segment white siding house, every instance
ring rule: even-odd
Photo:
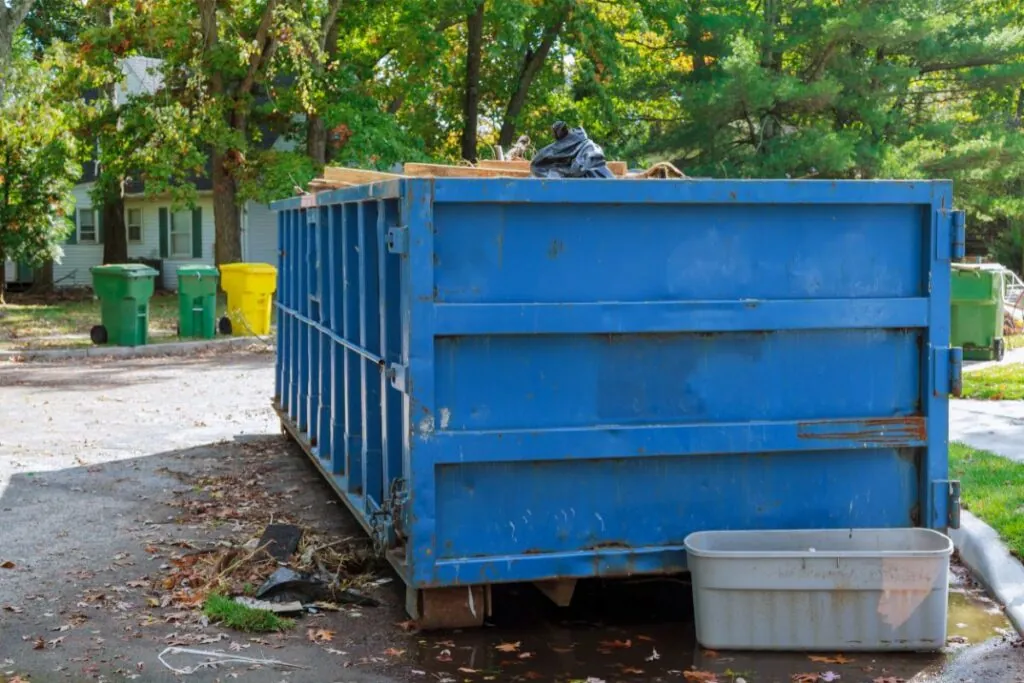
[[[173,210],[170,200],[129,196],[125,201],[125,219],[129,258],[159,259],[163,261],[163,287],[172,290],[177,289],[176,270],[181,265],[198,263],[213,264],[215,231],[212,198],[209,193],[201,193],[194,209]],[[105,230],[101,220],[101,212],[94,208],[88,193],[90,184],[76,186],[75,230],[63,247],[65,253],[61,263],[54,266],[54,284],[59,287],[86,286],[91,284],[90,267],[102,264]],[[243,216],[255,217],[255,221],[244,221],[243,256],[244,261],[277,264],[276,222],[268,206],[249,202]]]

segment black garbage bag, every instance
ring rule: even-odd
[[[614,177],[608,168],[602,148],[588,137],[585,130],[581,127],[570,129],[563,121],[557,121],[552,128],[556,141],[540,150],[531,162],[531,172],[533,176],[543,178],[610,178]]]

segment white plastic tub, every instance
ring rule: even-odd
[[[876,530],[707,531],[690,534],[685,540],[693,587],[697,641],[708,649],[844,651],[933,651],[945,646],[949,560],[954,546],[946,535],[927,529],[912,528]]]

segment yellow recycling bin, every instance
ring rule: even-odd
[[[220,265],[220,275],[221,287],[227,296],[227,315],[220,320],[219,327],[221,333],[239,336],[264,336],[270,334],[272,305],[277,282],[277,270],[274,266],[263,263],[235,263]]]

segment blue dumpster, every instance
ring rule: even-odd
[[[963,214],[952,210],[949,182],[400,179],[278,202],[280,242],[278,349],[275,404],[284,428],[300,443],[407,583],[407,610],[429,627],[469,626],[483,621],[494,583],[531,582],[564,605],[577,578],[667,574],[686,569],[684,537],[697,530],[922,527],[941,529],[958,525],[959,485],[947,476],[948,395],[960,385],[961,352],[949,347],[950,262],[963,253]]]

